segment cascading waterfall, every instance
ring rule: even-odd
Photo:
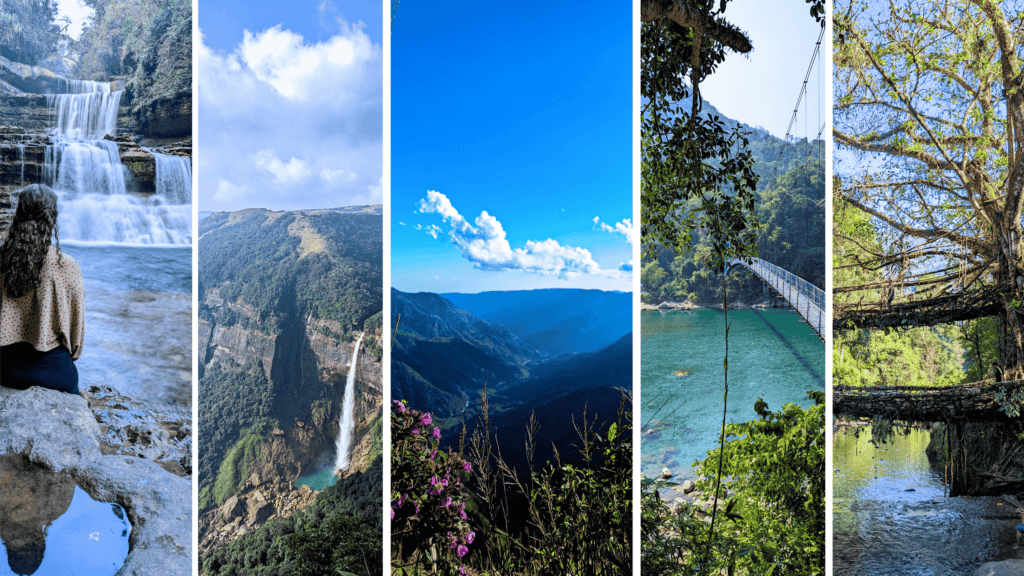
[[[341,471],[348,467],[349,463],[348,455],[354,430],[354,407],[355,401],[354,397],[355,379],[357,367],[358,354],[363,334],[360,335],[356,342],[348,375],[343,399],[342,414],[339,422],[340,430],[337,442],[337,459],[335,469]]]
[[[126,170],[121,161],[117,143],[103,138],[116,134],[118,107],[123,90],[112,90],[112,83],[64,80],[59,85],[68,93],[48,95],[47,99],[56,119],[53,130],[54,144],[47,147],[43,169],[44,182],[52,186],[60,202],[59,226],[62,241],[99,244],[156,245],[191,245],[191,165],[188,159],[154,153],[156,194],[146,197],[128,193],[126,189]]]
[[[178,204],[189,204],[191,200],[191,186],[192,182],[191,163],[189,159],[173,155],[162,154],[154,152],[156,172],[156,194]]]

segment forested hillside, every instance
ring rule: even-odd
[[[214,288],[223,300],[243,303],[255,308],[256,328],[272,332],[278,330],[279,315],[313,315],[319,318],[337,321],[346,326],[357,327],[382,308],[382,262],[383,256],[382,219],[379,214],[347,214],[324,211],[304,215],[253,209],[234,213],[213,214],[200,222],[200,254],[199,287],[201,295]],[[250,321],[225,309],[216,319],[221,324]],[[201,306],[200,315],[212,314],[207,307]]]
[[[343,479],[323,491],[311,507],[286,519],[277,520],[204,557],[200,568],[203,576],[319,576],[325,566],[360,574],[380,574],[382,562],[382,460],[379,456],[368,470]]]
[[[201,222],[199,243],[200,325],[200,412],[199,525],[204,567],[215,552],[220,559],[238,549],[236,539],[271,526],[282,526],[316,499],[316,513],[352,541],[362,542],[368,529],[379,537],[380,517],[352,513],[361,506],[339,505],[326,512],[321,501],[334,491],[316,492],[295,483],[299,477],[323,473],[361,474],[382,454],[382,218],[378,207],[371,211],[330,210],[277,212],[258,209],[212,214]],[[354,430],[347,450],[349,464],[339,470],[335,468],[338,455],[339,420],[350,373],[352,377]],[[289,533],[306,530],[301,519],[287,525]],[[224,559],[224,573],[233,573],[234,560]],[[288,562],[289,570],[305,573],[299,564]],[[362,333],[361,352],[356,360],[356,342]],[[345,559],[334,559],[332,566],[347,566]],[[307,547],[303,553],[321,554]],[[279,559],[265,562],[276,567]]]
[[[785,142],[762,129],[754,128],[724,117],[709,103],[704,101],[702,114],[719,116],[729,128],[738,124],[749,132],[750,149],[755,160],[754,171],[758,178],[755,215],[763,226],[758,244],[760,257],[795,274],[824,289],[825,259],[825,181],[823,157],[823,141],[800,139],[794,142]],[[660,247],[656,259],[645,259],[642,266],[641,278],[644,302],[678,301],[689,300],[704,304],[721,303],[721,280],[701,263],[711,251],[709,238],[698,232],[694,237],[690,251],[676,257],[671,249]],[[761,281],[745,270],[730,273],[730,300],[748,303],[761,300]]]

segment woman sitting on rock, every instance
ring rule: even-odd
[[[57,222],[58,212],[56,196],[50,188],[42,185],[30,185],[20,192],[15,214],[0,252],[0,386],[22,390],[34,385],[79,395],[77,368],[73,362],[81,356],[84,331],[84,291],[82,274],[76,260],[60,251]]]

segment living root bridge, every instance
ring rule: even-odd
[[[889,306],[876,304],[833,304],[833,330],[901,328],[921,326],[930,326],[1003,314],[999,286],[991,286],[982,289],[938,296],[930,298],[893,304]]]
[[[987,422],[1012,420],[1000,408],[994,394],[1005,390],[1008,396],[1024,389],[1024,381],[1011,381],[994,384],[991,380],[955,386],[927,388],[904,386],[878,387],[854,387],[839,385],[833,388],[833,412],[836,416],[863,417],[870,418],[880,416],[890,421],[955,422]]]

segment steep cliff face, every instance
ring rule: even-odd
[[[347,209],[289,212],[250,209],[237,212],[213,214],[201,220],[199,246],[200,447],[199,456],[200,517],[200,549],[205,553],[256,529],[275,517],[287,517],[314,501],[318,492],[294,486],[297,478],[334,472],[347,380],[360,333],[364,335],[354,374],[353,432],[347,453],[349,462],[341,473],[347,475],[366,469],[381,451],[382,387],[380,310],[382,297],[382,224],[379,210]]]
[[[200,346],[204,357],[202,372],[238,370],[257,358],[266,378],[274,383],[276,396],[269,414],[279,425],[258,441],[258,447],[240,464],[247,474],[233,494],[214,508],[204,511],[201,518],[201,550],[210,550],[255,530],[273,518],[286,517],[312,503],[318,493],[306,486],[298,488],[293,484],[297,478],[318,472],[334,464],[345,385],[356,341],[343,341],[335,336],[344,333],[338,322],[308,317],[298,321],[282,317],[280,332],[272,334],[238,324],[223,325],[209,319],[200,321]],[[382,369],[380,360],[364,350],[359,356],[355,382],[355,431],[350,465],[345,474],[368,469],[380,449],[374,446],[374,438],[379,442],[382,408]],[[212,310],[227,306],[243,318],[253,320],[251,307],[223,302],[215,293],[204,301]],[[381,336],[366,334],[366,339],[376,338],[379,347]]]

